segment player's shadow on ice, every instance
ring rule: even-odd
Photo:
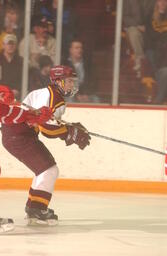
[[[58,225],[54,227],[30,227],[23,225],[17,225],[16,223],[16,227],[14,231],[7,233],[0,234],[1,236],[8,235],[12,236],[19,235],[25,235],[46,234],[50,235],[55,234],[69,234],[84,233],[88,233],[94,231],[112,231],[116,230],[121,232],[128,231],[126,232],[137,231],[143,231],[149,233],[158,233],[167,234],[167,219],[165,220],[151,219],[150,220],[146,219],[129,220],[125,219],[111,219],[103,220],[77,219],[79,220],[73,219],[69,220],[65,219],[67,220],[60,220]]]
[[[97,230],[119,230],[123,231],[125,230],[134,231],[132,230],[138,231],[142,231],[150,233],[166,233],[167,235],[167,219],[163,220],[155,219],[149,219],[151,220],[145,219],[132,219],[134,220],[126,219],[121,219],[95,220],[91,220],[83,219],[81,220],[65,220],[61,222],[60,223],[58,227],[60,230],[60,232],[66,231],[75,232],[82,232],[86,231],[87,232]]]

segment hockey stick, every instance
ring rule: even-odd
[[[133,147],[144,150],[148,151],[162,155],[166,155],[165,152],[160,151],[150,148],[144,146],[136,145],[138,144],[128,143],[130,142],[120,140],[113,138],[98,134],[97,133],[89,132],[89,134],[96,137],[103,138],[103,139],[111,141],[122,144]]]
[[[92,132],[88,131],[88,134],[92,136],[101,138],[107,140],[122,144],[133,147],[143,150],[144,150],[155,153],[162,155],[166,155],[165,152],[160,151],[150,148],[136,144],[131,143],[126,141],[120,140],[110,137],[99,134]],[[74,125],[63,120],[56,120],[62,123],[63,124],[73,125],[74,127]],[[77,125],[76,126],[77,128]]]
[[[126,141],[120,140],[110,137],[99,134],[93,132],[87,131],[89,135],[96,137],[97,137],[107,140],[122,144],[136,148],[147,151],[162,155],[166,155],[165,152],[164,152],[157,150],[147,147],[136,144],[131,143]],[[71,125],[73,126],[75,125],[71,123],[61,119],[57,119],[55,118],[53,119],[59,122],[59,123],[67,125]],[[22,103],[22,105],[30,109],[35,110],[33,107],[26,105],[28,104]],[[76,126],[77,128],[77,125]]]

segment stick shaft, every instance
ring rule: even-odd
[[[128,143],[130,142],[120,140],[106,136],[91,132],[88,133],[92,136],[93,136],[101,138],[107,140],[122,144],[133,147],[143,150],[144,150],[155,153],[162,155],[165,155],[165,152],[160,151],[150,148],[144,146],[136,145],[138,144]]]

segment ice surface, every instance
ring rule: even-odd
[[[0,191],[0,198],[1,206],[0,217],[9,217],[14,219],[16,227],[14,231],[7,233],[0,234],[0,256],[80,256],[159,256],[163,256],[167,255],[167,196],[153,195],[128,194],[112,193],[97,193],[55,192],[50,205],[59,216],[59,224],[55,227],[29,227],[25,226],[24,213],[24,208],[28,193],[24,191]]]

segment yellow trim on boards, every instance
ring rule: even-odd
[[[136,193],[148,193],[163,194],[167,194],[167,183],[165,182],[155,182],[135,181],[113,180],[88,180],[66,179],[58,179],[56,183],[55,190],[65,191],[69,191],[102,192],[115,192]],[[0,189],[11,190],[29,190],[30,186],[31,186],[32,180],[31,178],[0,178]]]

